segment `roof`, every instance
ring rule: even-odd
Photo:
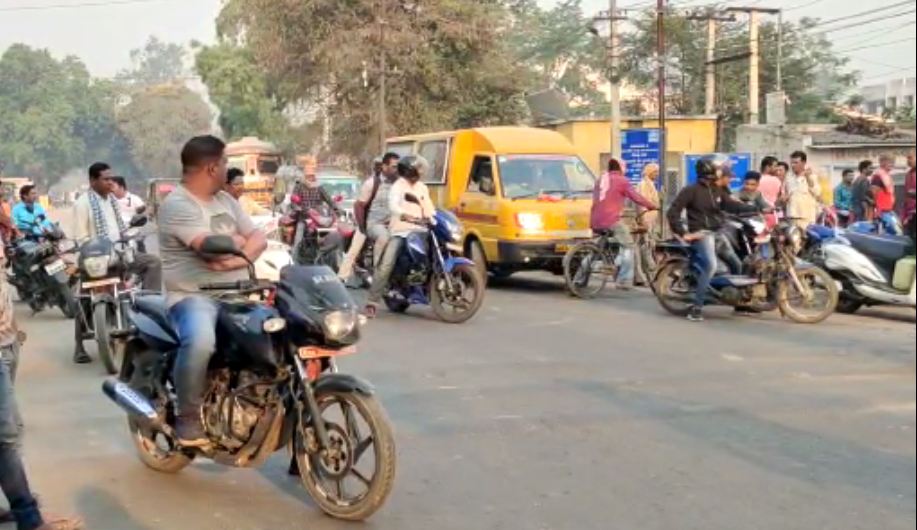
[[[231,156],[243,154],[257,154],[276,155],[281,153],[274,144],[259,139],[255,137],[244,137],[237,141],[229,143],[226,147],[226,155]]]
[[[494,152],[512,154],[546,153],[559,154],[575,154],[573,147],[565,137],[552,130],[540,128],[508,126],[504,127],[487,127],[405,136],[388,139],[388,143],[395,143],[411,141],[423,141],[447,138],[466,133],[476,135],[478,140],[489,145]]]
[[[838,147],[913,147],[915,143],[915,131],[897,131],[887,136],[870,136],[858,134],[854,134],[838,131],[820,131],[808,133],[812,140],[811,149],[824,149]]]

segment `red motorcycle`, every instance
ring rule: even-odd
[[[344,258],[345,251],[354,233],[354,226],[342,215],[325,205],[319,208],[306,208],[302,206],[301,199],[294,195],[291,199],[291,212],[280,219],[281,237],[292,249],[294,262],[298,265],[326,265],[337,273]]]

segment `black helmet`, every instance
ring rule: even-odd
[[[696,162],[696,174],[698,179],[710,179],[715,178],[718,170],[717,166],[713,159],[709,158],[702,158]]]
[[[429,164],[424,157],[417,155],[410,155],[399,159],[397,168],[399,176],[409,179],[422,179],[427,173],[429,168]]]

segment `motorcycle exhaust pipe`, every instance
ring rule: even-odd
[[[115,379],[109,379],[103,382],[102,389],[105,395],[121,408],[128,413],[128,415],[148,426],[161,430],[166,426],[163,422],[152,403],[145,397],[131,388],[126,384]]]

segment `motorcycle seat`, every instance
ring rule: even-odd
[[[718,287],[730,286],[739,288],[748,287],[760,283],[757,279],[752,277],[737,275],[731,275],[725,274],[723,275],[718,275],[711,279],[711,285]]]
[[[174,335],[174,332],[169,314],[169,311],[165,296],[156,294],[157,295],[144,295],[136,297],[134,303],[134,309],[153,320],[164,329]]]
[[[848,232],[844,235],[850,242],[853,247],[866,256],[882,262],[891,263],[895,263],[900,259],[914,254],[914,243],[908,236],[895,236],[871,234],[867,234],[855,232]]]

